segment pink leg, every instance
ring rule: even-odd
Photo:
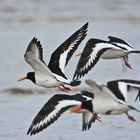
[[[128,111],[126,114],[129,120],[133,121],[134,123],[136,121],[132,115],[131,117],[128,113]]]
[[[62,85],[58,87],[61,91],[67,92],[71,91],[71,89],[67,87],[66,87],[63,85]]]
[[[128,63],[128,56],[124,56],[123,59],[125,64],[128,68],[132,69],[131,65]]]
[[[83,53],[78,53],[74,55],[77,57],[83,55],[81,54]]]
[[[101,122],[101,119],[96,112],[93,112],[93,114],[92,121],[95,122],[95,120],[99,120],[97,121]]]

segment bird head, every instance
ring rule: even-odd
[[[20,81],[27,80],[27,79],[32,81],[34,84],[36,82],[35,77],[35,73],[33,72],[28,72],[26,76],[19,79],[18,81]]]

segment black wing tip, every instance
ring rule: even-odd
[[[83,123],[82,130],[83,131],[89,130],[91,127],[93,122],[94,123],[95,122],[95,118],[91,117],[93,118],[87,123]]]
[[[31,135],[29,136],[34,135],[39,132],[38,130],[34,129],[33,130],[33,125],[31,125],[27,132],[27,135]]]
[[[26,134],[28,135],[32,135],[31,130],[30,128],[29,128]]]
[[[34,44],[35,44],[41,48],[42,45],[41,44],[40,40],[37,39],[39,38],[34,37],[33,38],[30,42],[27,48],[27,51],[30,50],[31,46]]]
[[[88,69],[84,69],[86,70],[81,72],[78,70],[76,70],[75,75],[74,73],[73,79],[79,79],[85,76],[92,68],[92,67],[91,65]]]
[[[87,34],[88,26],[89,23],[88,22],[82,26],[80,30],[83,30],[84,31],[83,38],[84,39],[85,38]]]
[[[39,39],[35,37],[33,37],[33,40],[32,38],[31,42],[36,44],[41,45],[41,43]]]
[[[33,130],[33,126],[30,127],[27,132],[27,135],[31,135],[30,136],[34,135],[38,133],[44,129],[51,123],[48,123],[48,125],[45,125],[45,124],[42,126],[38,128],[34,129]]]
[[[140,89],[139,89],[138,93],[135,99],[135,103],[138,99],[140,102]]]
[[[83,77],[87,74],[87,72],[83,73],[82,71],[82,73],[78,72],[76,73],[75,74],[73,78],[74,79],[79,79]]]
[[[88,126],[85,122],[84,124],[83,122],[82,131],[86,131],[88,127]]]
[[[34,37],[33,38],[31,41],[33,43],[38,42],[38,38]]]
[[[83,124],[82,131],[86,131],[90,129],[91,127],[91,121],[89,124],[85,124],[87,123]]]
[[[76,31],[78,32],[82,32],[82,37],[80,42],[78,43],[80,44],[82,40],[86,37],[88,28],[88,22],[86,23],[78,30]]]
[[[89,23],[87,21],[83,26],[83,28],[86,28],[87,30]]]
[[[115,42],[122,43],[131,47],[125,40],[117,37],[112,36],[108,36],[110,42]]]
[[[77,86],[81,84],[81,81],[77,79],[78,80],[74,80],[69,84],[72,86]]]
[[[102,39],[94,38],[90,38],[87,42],[85,47],[93,46],[99,43],[107,43],[109,42]]]
[[[30,127],[27,132],[26,134],[31,136],[31,135],[35,134],[34,135],[36,134],[32,131],[31,127]]]

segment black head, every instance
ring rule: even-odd
[[[33,83],[36,83],[35,77],[35,73],[33,72],[28,72],[27,75],[27,79],[31,80]]]
[[[93,113],[93,105],[92,100],[90,100],[82,102],[81,108],[84,109],[88,110],[89,112]]]

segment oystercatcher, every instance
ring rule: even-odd
[[[73,54],[76,50],[83,39],[85,38],[88,26],[88,23],[87,23],[83,26],[73,34],[64,42],[52,53],[50,61],[48,65],[48,67],[46,64],[43,59],[43,51],[41,43],[34,37],[29,44],[25,53],[24,57],[26,62],[33,68],[34,72],[28,72],[26,77],[24,77],[18,80],[19,81],[27,79],[31,80],[34,83],[40,86],[46,87],[49,88],[54,87],[58,87],[62,90],[66,92],[67,92],[71,89],[63,85],[66,84],[72,86],[77,86],[81,83],[80,82],[79,80],[68,80],[64,73],[64,69]]]
[[[31,125],[28,130],[27,134],[34,135],[39,132],[46,128],[57,120],[61,115],[63,113],[69,109],[70,109],[74,112],[90,112],[91,115],[92,113],[92,119],[96,120],[97,118],[98,120],[98,116],[94,116],[92,101],[94,97],[93,98],[93,94],[87,91],[86,91],[81,94],[70,95],[60,94],[55,95],[49,99],[45,105],[43,107],[38,113],[34,119]]]
[[[124,79],[118,79],[120,80],[116,80],[107,82],[107,86],[115,95],[116,97],[117,95],[117,98],[126,102],[127,102],[127,93],[132,89],[134,89],[138,91],[138,93],[135,99],[135,102],[138,98],[140,101],[140,81],[136,80]]]
[[[128,68],[132,69],[131,65],[128,62],[128,54],[135,53],[140,53],[140,51],[138,51],[131,47],[130,44],[129,44],[123,40],[119,38],[111,36],[108,36],[109,40],[110,41],[107,41],[99,39],[89,39],[82,53],[78,53],[76,56],[82,55],[81,56],[78,63],[74,76],[74,78],[80,78],[89,72],[96,64],[100,58],[107,59],[111,59],[122,58],[124,62],[124,63]]]
[[[128,111],[133,110],[140,112],[139,110],[132,106],[127,104],[127,90],[129,90],[131,86],[131,88],[135,88],[139,90],[140,90],[140,81],[130,80],[122,80],[110,81],[107,83],[107,87],[106,85],[99,85],[95,82],[91,80],[85,80],[85,82],[91,89],[91,93],[93,93],[94,98],[92,103],[93,107],[95,113],[99,114],[108,115],[114,115],[121,114],[125,113],[130,121],[135,121],[134,117],[129,115],[128,112]],[[86,112],[88,117],[87,118],[87,119],[85,122],[84,129],[82,130],[86,130],[90,128],[91,127],[91,123],[90,123],[90,126],[88,122],[92,122],[92,116],[89,114],[89,117],[88,114],[89,112]],[[137,97],[140,97],[140,95],[139,93]]]

